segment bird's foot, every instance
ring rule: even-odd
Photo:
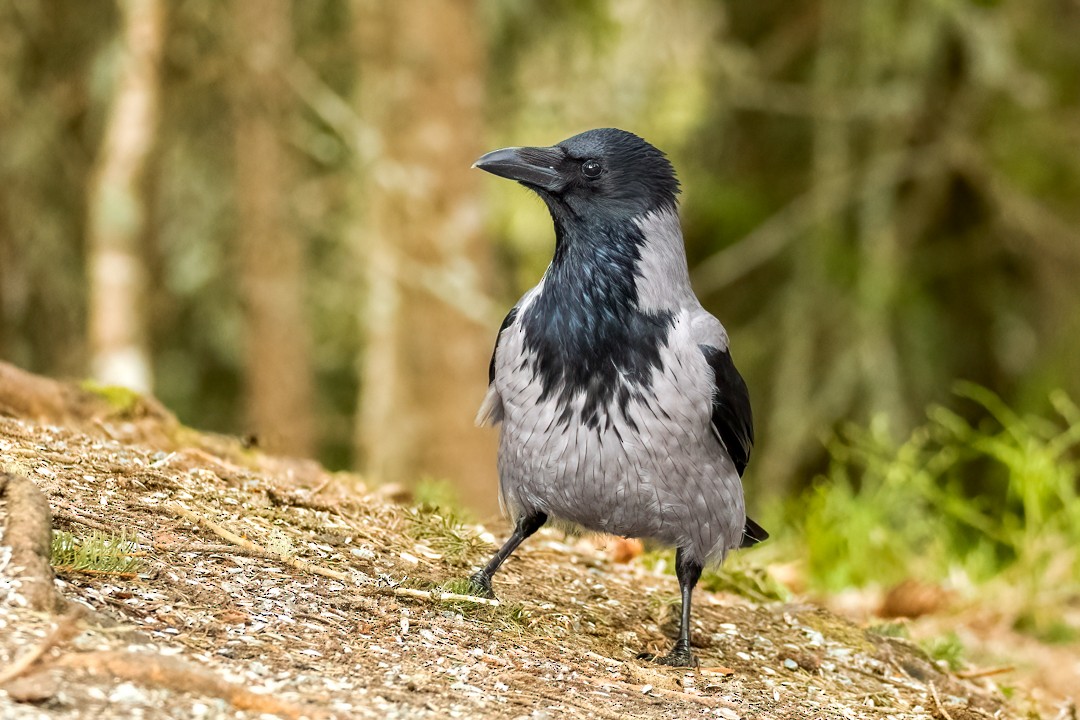
[[[667,666],[675,667],[694,668],[698,666],[698,659],[690,651],[688,646],[678,641],[669,654],[661,656],[646,652],[641,653],[637,655],[637,659],[644,660]]]
[[[469,577],[469,582],[473,589],[473,594],[486,598],[495,599],[490,577],[481,570]]]

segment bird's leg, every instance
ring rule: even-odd
[[[504,545],[498,550],[485,567],[470,577],[470,582],[487,597],[494,598],[491,582],[493,576],[504,562],[524,540],[537,531],[547,520],[547,515],[542,512],[535,512],[531,514],[522,515],[517,519],[513,533]]]
[[[690,652],[690,630],[691,598],[693,589],[701,575],[703,567],[701,563],[687,558],[682,548],[678,548],[676,555],[676,574],[679,582],[682,601],[679,636],[672,650],[666,656],[658,656],[648,653],[642,653],[637,657],[661,664],[679,667],[697,667],[697,658]]]

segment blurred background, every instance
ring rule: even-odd
[[[504,145],[550,144],[594,126],[633,130],[670,154],[683,182],[682,212],[693,282],[704,304],[726,324],[753,399],[759,441],[745,481],[752,504],[781,532],[797,533],[818,587],[897,581],[909,576],[978,578],[1021,567],[1031,594],[1051,579],[1074,603],[1080,575],[1076,456],[1080,414],[1069,398],[1080,394],[1080,16],[1078,0],[739,1],[555,0],[229,0],[0,1],[0,358],[38,373],[125,385],[154,393],[190,426],[254,437],[267,450],[310,456],[383,482],[437,482],[484,518],[495,514],[494,432],[472,428],[498,323],[551,259],[553,237],[544,206],[522,188],[469,169],[480,153]]]

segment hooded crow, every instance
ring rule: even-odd
[[[511,147],[481,156],[474,167],[520,183],[544,199],[556,229],[554,257],[539,284],[523,296],[502,322],[489,368],[489,388],[478,415],[478,423],[501,424],[498,463],[502,504],[514,520],[513,534],[486,566],[470,578],[480,591],[491,597],[491,578],[508,556],[550,518],[618,536],[650,538],[676,548],[676,571],[683,600],[679,636],[668,656],[640,656],[672,666],[695,666],[689,635],[692,591],[706,565],[722,562],[729,550],[764,540],[769,535],[745,515],[742,479],[754,439],[748,389],[731,360],[727,331],[717,319],[705,311],[691,289],[677,205],[679,186],[673,167],[663,153],[633,133],[611,128],[586,131],[551,147]]]

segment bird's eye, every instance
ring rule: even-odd
[[[589,179],[594,179],[602,175],[603,169],[599,162],[591,159],[584,162],[582,166],[582,174]]]

